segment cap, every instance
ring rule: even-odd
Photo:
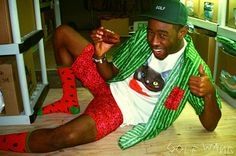
[[[155,0],[151,7],[149,11],[141,15],[141,16],[151,18],[156,19],[160,21],[172,24],[186,25],[187,23],[188,16],[186,7],[185,6],[185,5],[178,0]]]

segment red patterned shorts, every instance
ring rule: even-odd
[[[94,98],[89,104],[84,113],[84,114],[88,115],[92,117],[96,123],[97,131],[97,136],[96,138],[97,140],[107,135],[118,128],[123,122],[123,116],[116,102],[113,97],[108,84],[105,82],[99,74],[96,68],[96,64],[92,61],[92,57],[94,53],[94,48],[92,44],[88,44],[84,49],[81,54],[72,65],[72,68],[76,76],[81,82],[83,86],[89,89],[92,94],[93,94]]]

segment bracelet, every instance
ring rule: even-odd
[[[103,63],[107,62],[107,60],[105,56],[104,57],[100,59],[95,59],[97,58],[92,57],[93,62],[96,63],[102,64]]]

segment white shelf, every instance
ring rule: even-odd
[[[200,19],[192,17],[188,17],[189,22],[194,25],[202,28],[216,32],[217,32],[218,24],[219,23],[216,23]]]
[[[228,38],[233,40],[236,41],[236,29],[231,28],[229,27],[223,26],[219,26],[218,29],[217,34]]]
[[[19,43],[3,44],[0,45],[1,52],[0,55],[4,56],[5,55],[15,55],[25,52],[26,50],[39,42],[43,36],[43,31],[41,30],[36,30],[26,35],[21,38],[21,42]]]
[[[19,54],[19,48],[18,44],[14,43],[10,44],[1,44],[0,47],[1,52],[0,55],[3,55],[1,56],[6,55],[14,55]]]
[[[0,125],[27,125],[32,123],[30,117],[27,115],[17,115],[15,116],[0,116]]]

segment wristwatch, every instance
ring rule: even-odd
[[[105,56],[104,57],[100,59],[95,59],[97,58],[92,57],[92,59],[94,63],[98,63],[101,64],[106,62],[107,60]]]

